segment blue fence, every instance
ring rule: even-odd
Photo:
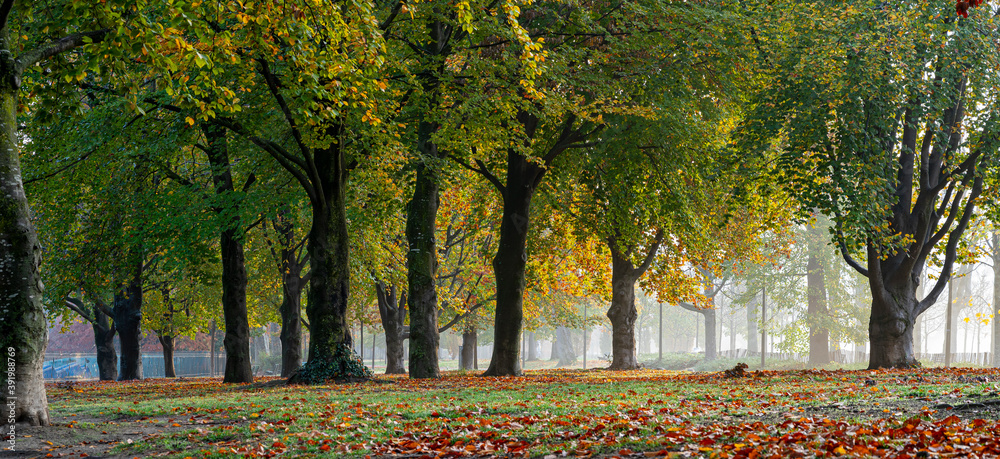
[[[73,354],[46,354],[45,360],[43,364],[43,374],[46,379],[58,380],[75,379],[95,379],[99,376],[96,360],[96,353],[75,353]],[[176,376],[190,377],[213,375],[211,357],[209,352],[176,352],[173,357]],[[164,369],[164,362],[162,354],[142,354],[143,368],[143,378],[160,378],[165,376]],[[225,369],[225,353],[216,354],[215,375],[220,375]]]

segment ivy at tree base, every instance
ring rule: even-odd
[[[341,343],[334,355],[332,360],[323,360],[319,361],[311,360],[294,372],[289,379],[289,384],[320,384],[330,382],[360,382],[372,379],[374,375],[373,371],[363,364],[361,357],[345,343]]]

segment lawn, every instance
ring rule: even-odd
[[[704,457],[881,456],[911,457],[1000,454],[1000,372],[994,369],[928,369],[909,371],[831,371],[815,370],[748,372],[744,377],[730,377],[718,372],[698,373],[652,370],[619,373],[597,370],[537,370],[517,378],[487,378],[451,371],[439,380],[410,380],[403,377],[379,376],[372,382],[313,386],[286,386],[282,380],[268,379],[249,385],[223,385],[219,379],[192,379],[54,384],[48,387],[51,412],[56,425],[45,428],[20,427],[18,449],[28,456],[107,455],[125,457],[334,457],[355,456],[448,457],[501,455],[511,457],[610,456],[633,457]]]

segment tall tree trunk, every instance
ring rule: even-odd
[[[226,365],[223,382],[230,383],[247,383],[253,380],[250,356],[250,334],[246,301],[246,290],[247,278],[243,248],[241,240],[242,226],[239,216],[239,204],[234,202],[227,208],[219,210],[222,229],[220,239],[222,266],[222,304],[225,327],[225,334],[223,341],[227,354]],[[212,168],[216,194],[220,196],[230,195],[235,192],[228,155],[228,145],[224,128],[209,124],[202,124],[202,130],[208,142],[207,154]]]
[[[716,359],[718,353],[716,333],[717,335],[717,312],[714,308],[706,309],[701,312],[704,317],[705,327],[705,361],[711,361]]]
[[[825,273],[820,258],[821,253],[825,248],[824,240],[826,232],[817,225],[810,225],[807,231],[807,250],[808,254],[807,269],[807,321],[809,325],[810,340],[809,349],[809,364],[814,366],[823,365],[830,363],[828,319],[828,309],[826,301]]]
[[[349,267],[348,234],[342,187],[329,205],[313,204],[313,218],[308,245],[311,267],[311,277],[306,310],[310,325],[309,362],[320,364],[340,364],[338,354],[352,350],[353,343],[347,320],[347,309],[349,293]]]
[[[612,362],[608,369],[615,370],[628,370],[640,368],[636,357],[635,330],[635,323],[638,316],[634,303],[634,279],[623,276],[619,271],[619,260],[613,261],[612,290],[612,302],[607,314],[612,326]]]
[[[462,349],[460,363],[460,368],[464,370],[470,370],[475,368],[475,360],[476,348],[478,345],[478,339],[477,330],[474,328],[462,333]]]
[[[291,378],[291,382],[315,382],[319,376],[336,378],[365,378],[371,375],[354,372],[348,373],[357,356],[352,350],[353,342],[347,319],[350,274],[349,255],[349,237],[346,213],[346,174],[343,152],[337,141],[327,147],[312,151],[316,170],[311,198],[312,220],[307,247],[311,269],[306,311],[310,326],[309,335],[308,361],[304,368],[306,375],[301,371]],[[332,139],[342,138],[345,127],[339,124],[330,127],[325,134]],[[309,374],[314,368],[319,374]]]
[[[436,236],[436,221],[439,203],[439,188],[435,164],[427,164],[438,157],[437,147],[429,139],[438,126],[434,123],[420,122],[418,130],[418,149],[423,159],[417,166],[416,179],[413,197],[407,208],[406,235],[409,249],[407,255],[408,287],[407,303],[410,317],[409,373],[411,378],[439,378],[440,374],[438,359],[439,341],[436,285],[437,255]]]
[[[141,330],[142,312],[142,261],[136,263],[132,278],[127,285],[115,294],[113,307],[115,327],[118,331],[121,350],[118,381],[143,379],[142,365],[141,344],[142,334]]]
[[[281,377],[289,378],[302,364],[302,342],[301,299],[304,282],[302,274],[306,260],[300,260],[295,241],[294,228],[288,216],[288,209],[281,209],[276,219],[272,223],[280,241],[279,258],[279,267],[282,274],[282,302],[279,309],[281,317],[281,325],[280,336],[282,359]]]
[[[280,336],[282,359],[281,376],[287,378],[301,366],[302,329],[301,318],[301,302],[302,288],[301,281],[296,273],[294,279],[286,278],[283,282],[283,296],[280,308],[281,322]],[[290,277],[286,274],[282,277]]]
[[[536,333],[533,331],[527,333],[528,346],[526,360],[529,361],[534,361],[539,360],[538,345],[538,341],[536,338]]]
[[[607,241],[612,257],[612,300],[607,315],[612,325],[612,362],[608,369],[615,370],[630,370],[640,368],[636,356],[635,323],[638,316],[635,304],[635,283],[649,267],[657,251],[662,237],[660,232],[639,267],[635,267],[631,259],[631,247],[623,251],[616,237],[609,237]]]
[[[527,260],[526,243],[529,229],[531,200],[538,182],[544,172],[539,165],[510,149],[508,156],[506,182],[503,194],[503,208],[497,253],[492,262],[495,278],[497,296],[494,335],[494,347],[490,365],[483,375],[490,376],[513,376],[522,374],[520,363],[520,349],[523,320],[523,296],[525,288],[525,268]]]
[[[99,379],[103,381],[112,381],[116,380],[118,375],[117,364],[117,353],[114,346],[114,337],[117,332],[116,328],[102,308],[95,304],[94,309],[94,316],[95,320],[92,326],[95,338],[96,357],[98,369]]]
[[[404,324],[407,312],[405,292],[402,299],[397,297],[397,289],[394,284],[387,287],[382,281],[376,281],[377,302],[384,332],[386,337],[386,374],[406,374],[406,368],[404,362]]]
[[[557,367],[565,367],[576,363],[577,357],[572,342],[569,330],[565,327],[557,327],[556,332],[556,339],[553,346],[553,353],[557,356],[558,360]]]
[[[577,119],[575,115],[565,115],[562,125],[550,148],[537,156],[543,161],[523,156],[518,148],[509,148],[507,154],[507,167],[504,181],[482,169],[478,171],[487,177],[499,191],[503,199],[503,206],[497,252],[492,262],[497,292],[494,333],[494,347],[490,365],[483,376],[513,376],[522,374],[520,363],[520,346],[523,323],[523,296],[525,288],[525,268],[527,261],[526,245],[530,220],[530,207],[533,194],[554,160],[563,153],[599,130],[582,125],[574,128]],[[533,148],[532,141],[536,136],[540,121],[533,113],[521,110],[515,115],[524,135],[523,148]]]
[[[26,421],[34,425],[48,425],[49,417],[42,368],[47,340],[47,325],[42,299],[43,285],[39,274],[40,248],[23,187],[19,158],[19,140],[17,136],[17,88],[14,83],[16,72],[10,53],[0,61],[0,242],[0,297],[4,298],[0,323],[0,349],[6,356],[5,362],[13,362],[15,371],[15,398],[8,400],[14,402],[14,416],[17,421]],[[0,48],[9,49],[9,26],[0,30]],[[8,387],[6,370],[3,374],[4,388]]]
[[[164,364],[164,376],[168,378],[176,377],[173,357],[174,351],[174,337],[166,333],[158,334],[158,339],[161,345],[162,349]]]

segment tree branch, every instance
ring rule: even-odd
[[[977,199],[982,192],[983,180],[982,176],[977,176],[974,182],[967,202],[963,210],[962,216],[958,223],[948,236],[948,240],[945,251],[945,258],[940,276],[929,294],[922,300],[918,303],[918,307],[915,310],[915,314],[919,314],[931,307],[950,280],[954,262],[957,258],[957,246],[970,220],[973,213]]]
[[[654,242],[642,263],[633,271],[636,273],[637,277],[642,275],[648,269],[655,258],[655,256],[664,237],[664,234],[661,228],[656,234]]]
[[[23,53],[19,57],[15,59],[15,76],[19,78],[27,68],[41,61],[59,54],[66,51],[91,43],[98,43],[104,40],[104,39],[111,29],[101,29],[101,30],[77,33],[71,34],[59,39]],[[0,5],[0,14],[5,14],[9,15],[9,8],[5,13],[3,8],[7,6],[7,1],[2,5]],[[14,4],[11,0],[10,4]]]
[[[271,94],[274,98],[291,130],[291,133],[304,158],[309,162],[310,151],[305,145],[300,132],[288,106],[283,96],[280,91],[279,84],[276,76],[272,73],[266,60],[262,58],[257,58],[256,60],[260,66],[260,72],[266,83]],[[305,168],[305,164],[300,164],[301,167]]]
[[[68,297],[64,297],[64,304],[71,310],[75,312],[82,318],[86,320],[92,324],[96,324],[96,318],[92,317],[86,310],[81,300],[74,298]]]
[[[834,212],[837,214],[836,217],[837,224],[835,226],[838,245],[845,262],[865,277],[869,277],[869,271],[860,265],[860,263],[853,259],[849,253],[846,244],[846,240],[842,230],[842,226],[841,219],[838,212]]]
[[[455,155],[448,153],[448,157],[463,167],[469,170],[479,174],[489,181],[497,190],[501,195],[505,195],[505,186],[493,173],[489,171],[485,164],[480,160],[475,160],[477,166],[474,166]]]
[[[303,161],[286,151],[283,147],[272,141],[264,139],[252,134],[244,127],[239,123],[234,120],[221,118],[217,118],[212,121],[213,123],[231,130],[247,139],[270,154],[285,169],[297,179],[309,195],[310,199],[318,201],[318,197],[312,183],[305,174],[306,167]]]
[[[493,300],[495,298],[495,294],[482,300],[468,309],[467,311],[461,314],[457,315],[450,321],[446,324],[438,329],[438,332],[441,333],[449,329],[458,322],[477,310],[488,302]]]
[[[391,11],[389,16],[378,26],[382,31],[387,33],[389,28],[392,24],[398,15],[404,3],[404,0],[397,0]]]

